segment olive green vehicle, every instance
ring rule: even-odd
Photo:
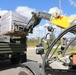
[[[5,42],[1,40],[1,37],[0,40],[0,60],[3,61],[1,60],[9,59],[10,60],[12,64],[17,64],[22,63],[27,61],[27,57],[26,52],[27,51],[26,48],[27,48],[26,41],[26,39],[27,41],[26,36],[22,37],[12,38],[9,39],[10,42]]]

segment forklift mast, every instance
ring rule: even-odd
[[[49,22],[61,28],[65,29],[70,27],[70,25],[74,25],[75,21],[75,18],[73,18],[61,15],[58,15],[57,12],[56,12],[52,14],[45,12],[32,12],[32,16],[30,20],[24,29],[25,33],[26,32],[32,33],[33,32],[33,28],[39,24],[42,18],[43,19],[50,21]],[[74,33],[76,32],[76,30],[71,31]]]

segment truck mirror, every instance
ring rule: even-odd
[[[35,46],[37,47],[43,47],[42,43],[40,43]]]
[[[42,55],[43,53],[44,55],[44,48],[42,47],[38,47],[36,50],[36,54]]]

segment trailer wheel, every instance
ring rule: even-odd
[[[10,60],[12,64],[19,64],[20,62],[20,54],[16,54],[12,55],[12,56]]]
[[[35,75],[31,70],[26,67],[22,67],[18,75]]]

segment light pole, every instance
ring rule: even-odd
[[[35,35],[38,35],[38,41],[40,44],[41,40],[41,33],[40,35],[41,29],[39,25],[38,30],[38,34]]]
[[[47,26],[44,26],[44,37],[46,34],[46,30]]]
[[[60,12],[60,16],[62,14],[61,10],[62,8],[61,4],[61,0],[59,0],[59,4]]]
[[[62,12],[61,9],[62,11],[61,1],[62,0],[59,0],[59,4],[60,14],[61,16]],[[63,38],[61,38],[61,46],[63,46]],[[61,27],[61,31],[62,33],[62,29]]]
[[[39,44],[41,42],[40,35],[40,27],[39,30]]]
[[[61,0],[59,0],[59,4],[60,12],[60,16],[62,13],[62,9]],[[64,42],[63,43],[63,38],[61,38],[61,46],[63,46]],[[62,29],[61,27],[61,31],[62,33]]]

